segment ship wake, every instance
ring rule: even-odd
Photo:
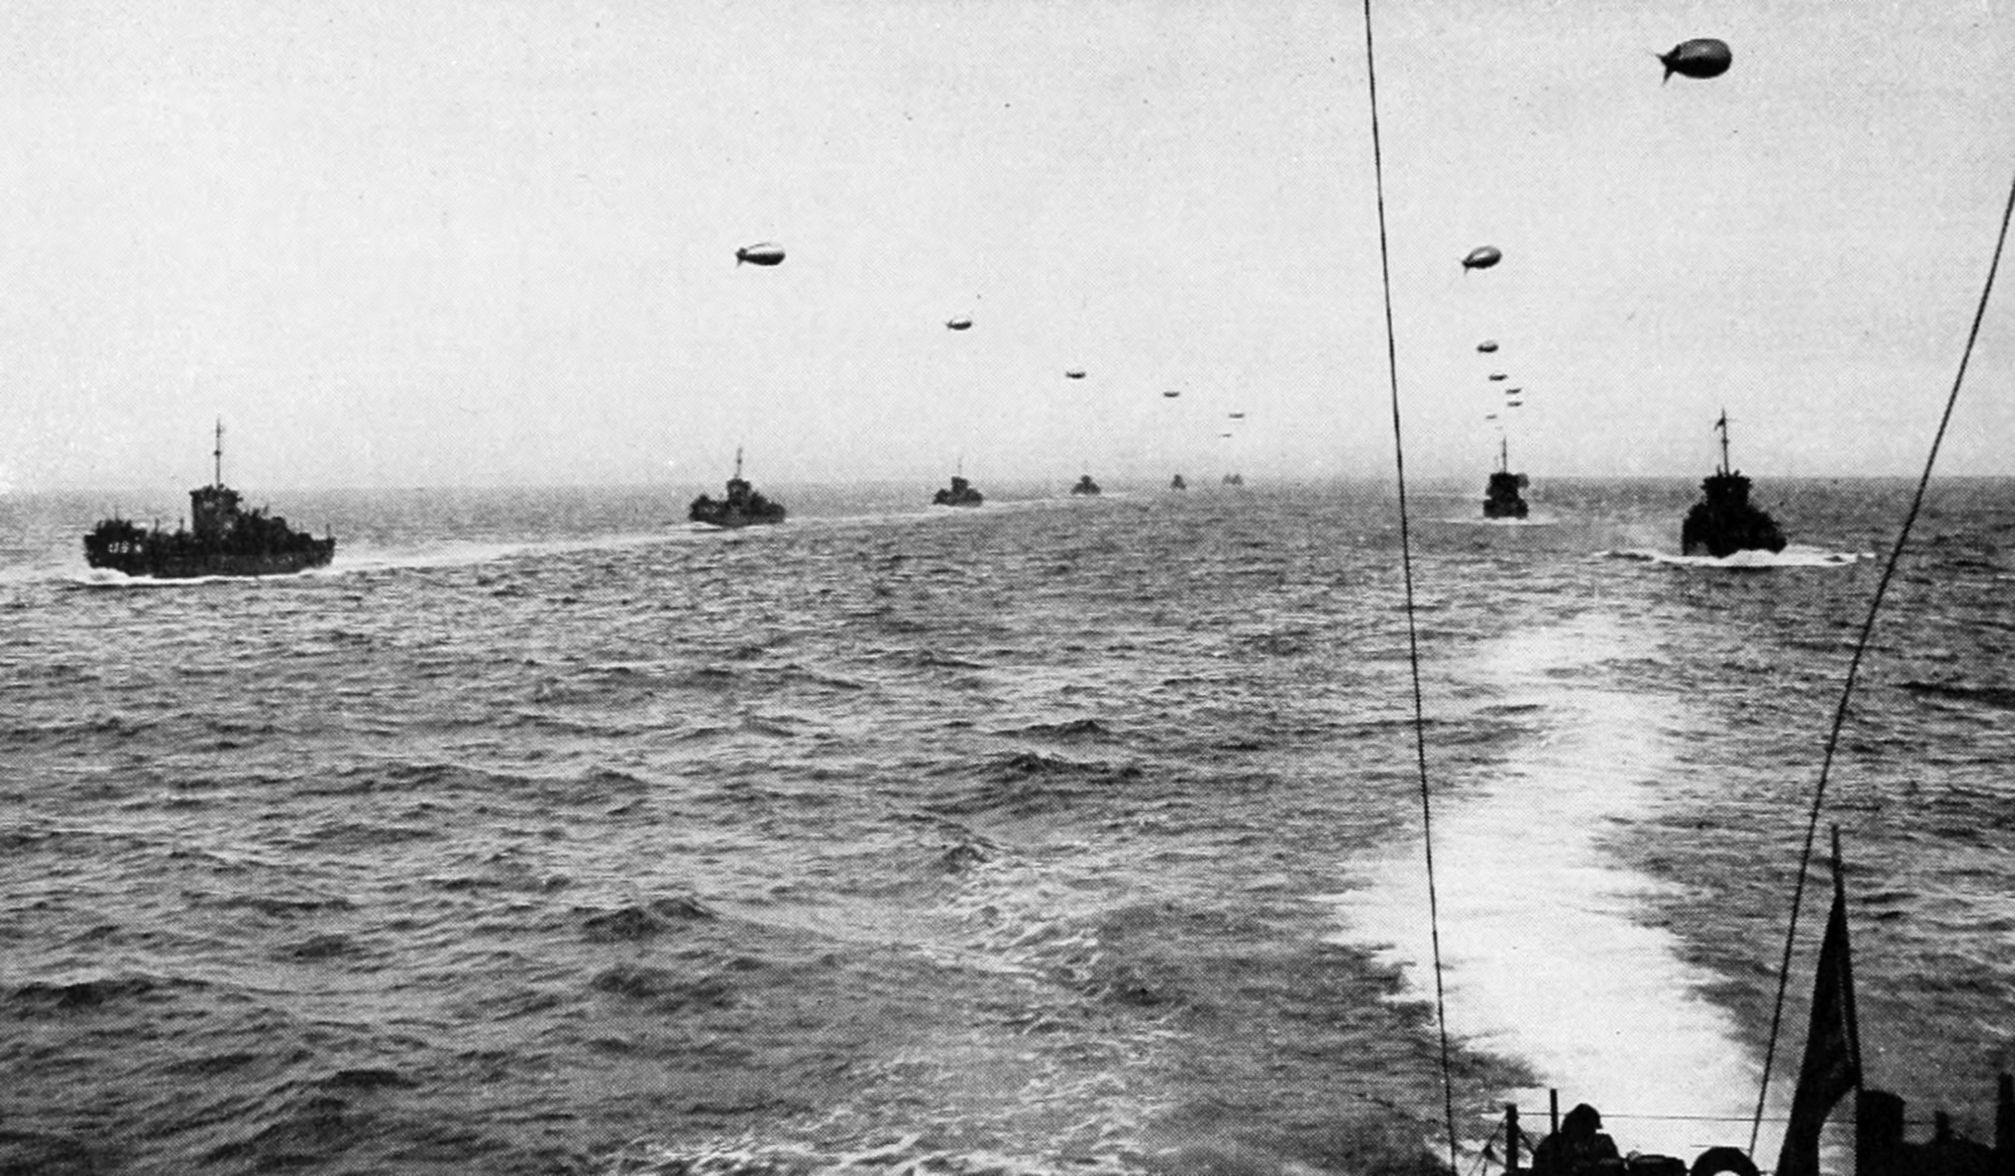
[[[1451,1032],[1468,1043],[1525,1061],[1537,1081],[1535,1089],[1513,1092],[1534,1138],[1545,1131],[1546,1089],[1557,1088],[1564,1106],[1593,1103],[1622,1148],[1689,1158],[1711,1144],[1745,1144],[1761,1066],[1740,1043],[1733,1018],[1698,995],[1713,977],[1682,959],[1678,937],[1653,922],[1662,884],[1629,866],[1610,841],[1617,823],[1648,812],[1659,800],[1659,780],[1678,769],[1675,754],[1686,719],[1667,698],[1632,692],[1621,676],[1634,653],[1628,634],[1616,619],[1585,618],[1562,627],[1518,635],[1486,648],[1464,673],[1537,727],[1518,734],[1506,758],[1435,780],[1434,836],[1447,1014]],[[1425,871],[1418,839],[1382,859],[1350,868],[1364,883],[1339,898],[1345,941],[1373,948],[1407,975],[1409,999],[1432,994]]]

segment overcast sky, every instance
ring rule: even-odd
[[[1387,475],[1391,463],[1361,11],[1353,3],[878,0],[125,4],[15,0],[0,14],[0,487],[181,489],[207,479],[212,420],[226,422],[226,479],[245,488],[518,483],[719,483],[743,443],[757,483],[895,477],[939,482],[960,456],[974,479],[1213,475]],[[1951,381],[2015,167],[2015,16],[2003,2],[1643,3],[1639,0],[1390,0],[1374,14],[1410,472],[1480,476],[1494,459],[1500,387],[1526,390],[1510,427],[1514,463],[1534,474],[1705,474],[1722,405],[1734,420],[1737,463],[1759,477],[1914,471]],[[2015,420],[2015,288],[1992,307],[1944,471],[2006,474]],[[1653,53],[1694,35],[1727,39],[1735,66],[1719,80],[1661,79]],[[776,269],[735,265],[735,248],[765,240],[789,250]],[[1498,268],[1465,274],[1458,259],[1480,243],[1503,249]]]

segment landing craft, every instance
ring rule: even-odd
[[[945,326],[952,331],[963,331],[969,329],[972,325],[972,319],[965,317],[957,317],[947,321]]]
[[[1502,254],[1497,248],[1490,246],[1482,246],[1473,250],[1461,260],[1465,271],[1472,269],[1487,269],[1497,264],[1502,259]]]
[[[780,264],[785,258],[785,250],[780,245],[766,242],[740,248],[736,251],[737,265],[747,263],[761,266],[772,267]]]
[[[1728,70],[1732,62],[1732,52],[1726,42],[1711,38],[1697,38],[1682,42],[1658,58],[1666,68],[1662,84],[1675,73],[1698,79],[1707,79],[1719,76]]]
[[[1476,348],[1478,352],[1487,354],[1496,352],[1499,348],[1498,342],[1492,340],[1486,340],[1479,343]]]

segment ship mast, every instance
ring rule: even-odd
[[[220,416],[215,423],[215,446],[213,450],[213,484],[219,487],[223,485],[221,474],[221,439],[223,431]]]
[[[1509,472],[1508,465],[1508,441],[1507,437],[1501,434],[1500,439],[1500,472]]]
[[[1725,475],[1730,472],[1730,466],[1728,452],[1729,443],[1728,439],[1726,410],[1725,406],[1715,425],[1716,430],[1720,433],[1721,462],[1718,473]]]
[[[735,471],[735,477],[738,481],[741,477],[743,458],[743,451],[741,446],[738,446],[737,451]]]

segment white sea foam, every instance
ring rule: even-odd
[[[1779,552],[1752,550],[1739,551],[1725,557],[1679,555],[1668,551],[1644,549],[1628,549],[1605,552],[1603,557],[1637,560],[1684,567],[1749,570],[1801,568],[1846,567],[1875,558],[1871,552],[1839,552],[1792,544]]]
[[[1489,518],[1469,515],[1445,517],[1435,521],[1445,524],[1496,528],[1518,529],[1553,526],[1562,522],[1560,517],[1548,512],[1536,511],[1523,518]]]
[[[1603,663],[1630,650],[1628,634],[1616,620],[1597,620],[1520,636],[1481,651],[1473,673],[1540,715],[1545,730],[1514,750],[1490,778],[1464,781],[1456,799],[1439,801],[1434,816],[1437,886],[1450,1027],[1457,1036],[1528,1062],[1541,1087],[1516,1094],[1535,1137],[1543,1129],[1547,1087],[1558,1088],[1564,1105],[1592,1102],[1623,1149],[1691,1157],[1710,1144],[1745,1144],[1761,1066],[1741,1045],[1731,1016],[1699,996],[1710,975],[1682,961],[1676,936],[1645,921],[1660,884],[1624,863],[1603,843],[1613,820],[1640,814],[1656,803],[1658,778],[1674,769],[1671,704],[1608,680]],[[1355,868],[1369,883],[1340,898],[1346,941],[1378,946],[1386,960],[1404,965],[1415,996],[1431,992],[1426,888],[1421,849],[1416,840],[1384,860]]]

